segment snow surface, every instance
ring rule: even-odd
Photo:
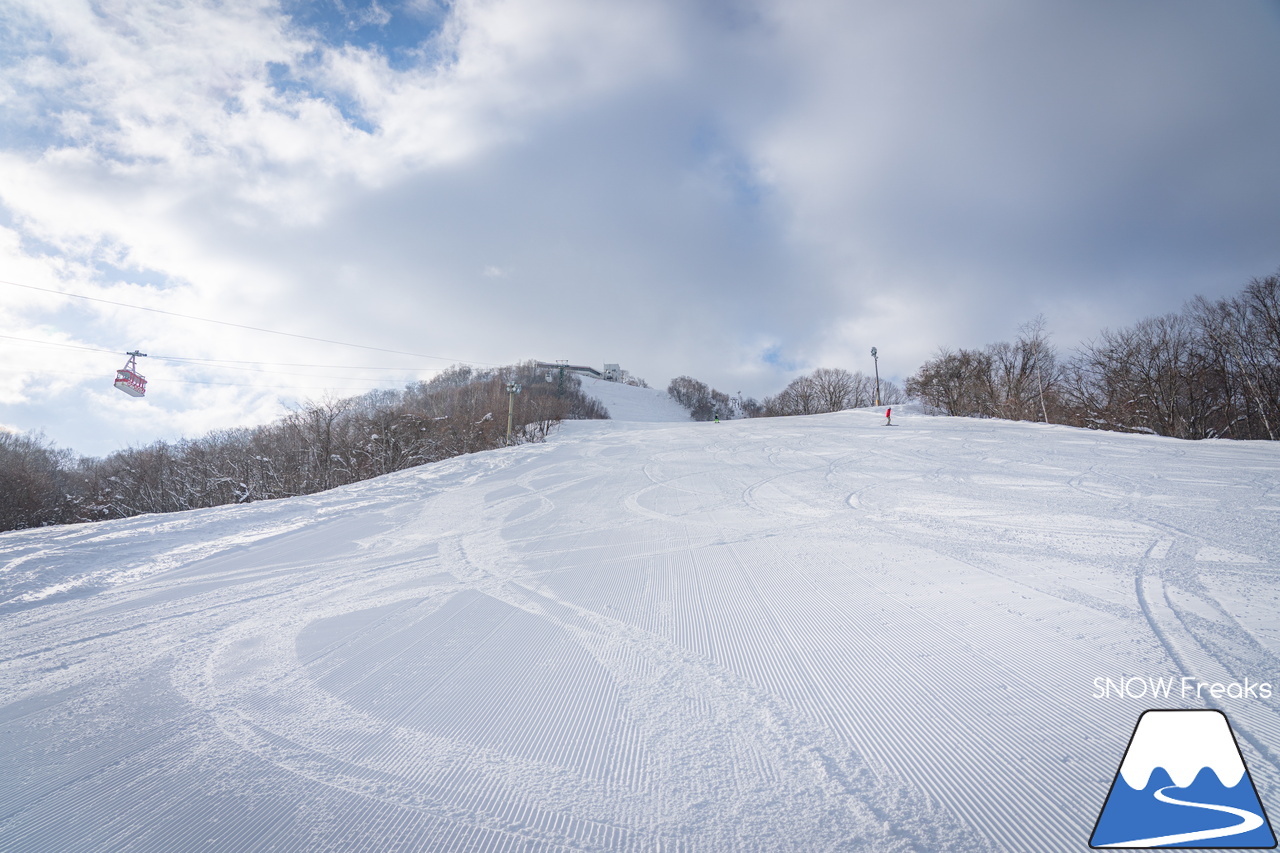
[[[654,423],[661,422],[689,422],[691,418],[689,411],[675,401],[663,390],[637,387],[587,376],[580,377],[584,392],[600,400],[608,410],[611,419],[620,421]]]
[[[1234,787],[1246,773],[1226,717],[1216,711],[1164,711],[1152,710],[1142,716],[1119,771],[1129,787],[1140,791],[1145,789],[1152,773],[1158,767],[1164,767],[1174,785],[1181,788],[1189,787],[1203,768],[1210,768],[1225,787]]]
[[[544,443],[475,454],[305,498],[0,535],[0,851],[796,850],[1083,850],[1139,714],[1148,707],[1207,707],[1207,699],[1094,698],[1096,677],[1192,675],[1209,682],[1280,681],[1280,446],[1266,443],[1190,442],[1026,424],[900,414],[890,428],[876,411],[821,416],[707,423],[575,422]],[[1222,698],[1263,802],[1280,803],[1280,717],[1275,700]]]

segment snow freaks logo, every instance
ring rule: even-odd
[[[1172,677],[1144,677],[1134,676],[1115,679],[1099,677],[1093,679],[1094,690],[1093,698],[1155,699],[1168,699],[1171,695],[1177,698],[1202,700],[1206,698],[1220,699],[1224,697],[1236,699],[1271,699],[1274,693],[1272,685],[1267,682],[1255,682],[1248,678],[1241,682],[1220,683],[1203,681],[1192,676]]]
[[[1225,714],[1215,710],[1148,710],[1140,716],[1090,840],[1091,848],[1125,847],[1130,848],[1174,847],[1193,848],[1275,848],[1276,840]]]

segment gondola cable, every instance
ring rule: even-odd
[[[0,279],[0,284],[74,298],[186,319],[238,328],[265,333],[330,344],[428,359],[486,366],[501,366],[494,363],[467,361],[347,342],[263,328],[243,324],[179,313],[146,306],[142,306],[48,288],[39,287]]]
[[[385,383],[387,379],[343,376],[319,376],[312,374],[265,369],[250,365],[274,364],[279,366],[353,370],[377,370],[394,371],[403,375],[428,372],[439,373],[442,368],[366,367],[343,365],[306,364],[279,362],[238,361],[190,358],[172,356],[152,355],[153,360],[166,361],[227,370],[239,370],[285,376],[299,376],[308,378],[377,383]],[[108,354],[119,354],[116,350],[60,342],[46,341],[0,334],[0,340],[8,340],[37,345]]]
[[[170,378],[164,378],[164,384],[198,385],[248,388],[262,391],[277,390],[345,391],[355,394],[360,394],[379,389],[344,388],[331,386],[259,385],[240,383],[232,383]],[[42,369],[38,372],[45,375],[74,376],[100,378],[102,374],[76,371],[65,371],[49,369]]]

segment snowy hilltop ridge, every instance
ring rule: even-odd
[[[1225,715],[1215,710],[1150,710],[1142,716],[1120,770],[1126,784],[1135,790],[1144,790],[1155,767],[1163,767],[1178,788],[1189,787],[1203,768],[1212,769],[1223,786],[1235,787],[1246,772]]]

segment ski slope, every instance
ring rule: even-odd
[[[1280,812],[1280,712],[1275,699],[1095,698],[1095,677],[1192,675],[1211,682],[1280,681],[1280,447],[1267,443],[1187,442],[1030,424],[898,414],[889,428],[878,411],[709,424],[671,420],[633,395],[630,420],[568,423],[546,443],[481,453],[299,499],[0,535],[0,851],[737,851],[1084,850],[1139,713],[1147,707],[1221,707],[1229,714],[1263,803]]]
[[[651,423],[674,422],[690,422],[690,412],[676,402],[663,390],[631,386],[583,375],[580,379],[584,392],[602,402],[608,411],[611,419],[618,421]]]

